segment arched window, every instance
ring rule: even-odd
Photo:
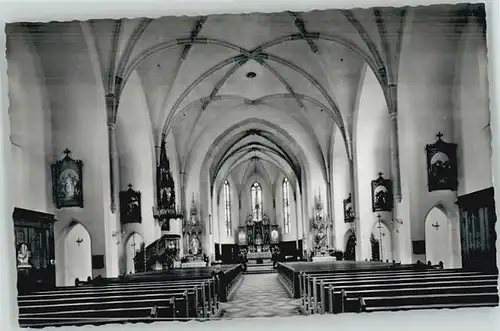
[[[284,226],[284,231],[287,235],[290,231],[290,214],[289,193],[289,183],[287,178],[286,177],[283,181],[282,194],[283,192],[283,206]]]
[[[231,237],[232,232],[231,211],[230,187],[227,180],[224,183],[224,198],[225,218],[226,234]]]
[[[253,220],[254,222],[258,222],[262,221],[262,190],[261,186],[258,182],[254,182],[252,185],[251,190],[251,198],[252,208]]]

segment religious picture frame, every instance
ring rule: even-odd
[[[428,192],[443,190],[457,191],[458,185],[457,149],[457,144],[446,142],[442,140],[443,134],[439,131],[436,135],[437,139],[435,143],[426,145],[427,172],[428,182]]]
[[[243,246],[247,245],[247,233],[245,227],[238,227],[238,244]]]
[[[51,165],[53,193],[53,201],[57,209],[77,207],[82,208],[84,207],[83,192],[83,163],[81,160],[77,160],[70,157],[71,151],[67,147],[64,151],[65,157]]]
[[[352,202],[352,196],[350,192],[347,198],[343,200],[344,216],[344,222],[346,223],[350,223],[354,221],[353,209]]]
[[[128,190],[119,192],[120,204],[120,218],[122,224],[137,223],[142,223],[141,200],[141,191],[136,191],[132,188],[132,184],[128,184]]]
[[[273,225],[271,226],[270,239],[270,244],[275,245],[279,244],[280,240],[280,236],[279,227],[278,225]]]
[[[392,181],[383,177],[383,172],[378,172],[379,177],[371,182],[372,198],[372,208],[373,212],[389,211],[387,212],[393,211],[393,202]]]

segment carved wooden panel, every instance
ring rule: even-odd
[[[493,195],[493,188],[488,189],[472,193],[458,198],[458,202],[460,214],[460,234],[461,240],[462,262],[464,268],[477,269],[496,269],[496,238],[495,225],[496,221],[495,206]]]
[[[51,288],[55,286],[55,254],[53,224],[55,220],[53,215],[19,208],[14,208],[13,217],[15,235],[16,257],[16,262],[18,273],[18,291],[25,292],[47,288]]]

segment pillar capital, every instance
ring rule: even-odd
[[[398,115],[399,114],[395,111],[391,112],[390,111],[389,116],[390,120],[395,121],[397,121]]]
[[[105,96],[105,101],[107,116],[107,122],[110,123],[116,123],[116,118],[118,106],[118,99],[114,93],[107,93]]]
[[[395,113],[397,113],[397,103],[398,105],[397,99],[398,101],[397,94],[397,84],[392,83],[387,85],[387,98],[388,98],[387,102],[390,114]]]

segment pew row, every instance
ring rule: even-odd
[[[433,270],[415,270],[410,266],[403,266],[399,268],[384,268],[378,265],[371,270],[366,266],[358,271],[339,268],[327,272],[327,267],[320,267],[321,271],[316,270],[304,272],[307,268],[302,267],[300,271],[295,270],[292,265],[280,265],[278,269],[279,279],[292,297],[300,298],[302,310],[307,314],[326,313],[392,311],[399,310],[498,306],[497,273],[491,273],[468,271],[456,269]]]
[[[46,291],[30,293],[22,293],[18,294],[19,316],[19,323],[21,327],[33,327],[87,325],[100,325],[112,323],[128,323],[137,322],[146,323],[165,320],[183,320],[217,318],[220,313],[220,303],[226,300],[235,290],[235,285],[242,276],[242,268],[239,264],[231,267],[219,268],[215,273],[213,268],[200,268],[205,270],[192,270],[184,272],[169,272],[144,274],[114,279],[100,280],[98,285],[90,282],[71,287],[61,287]]]

